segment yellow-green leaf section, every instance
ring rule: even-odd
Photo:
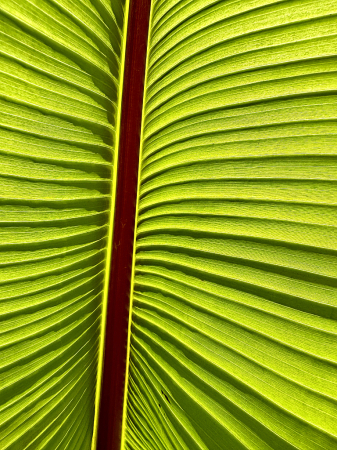
[[[331,450],[337,448],[337,196],[337,4],[335,0],[154,0],[152,5],[144,101],[135,244],[131,318],[129,340],[128,388],[126,392],[122,450]]]
[[[0,6],[0,361],[0,450],[87,450],[95,448],[100,392],[105,321],[118,153],[119,125],[125,46],[125,26],[128,14],[128,1],[119,0],[1,0]]]

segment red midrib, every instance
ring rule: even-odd
[[[122,103],[116,198],[111,266],[109,288],[102,389],[101,394],[98,430],[97,450],[120,450],[127,349],[127,340],[132,264],[137,187],[142,109],[148,30],[151,0],[130,0],[129,18],[128,23]]]

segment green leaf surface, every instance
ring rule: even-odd
[[[195,0],[155,0],[152,4],[143,115],[129,343],[128,389],[125,396],[123,449],[295,450],[325,450],[337,448],[337,208],[337,95],[336,75],[337,3],[332,0]]]
[[[337,7],[336,0],[152,0],[143,112],[122,443],[122,450],[331,450],[337,448],[337,81]],[[0,450],[94,450],[96,445],[116,181],[128,1],[92,0],[2,0],[0,8]]]
[[[111,3],[104,0],[3,0],[0,6],[0,325],[0,450],[85,450],[95,447],[101,380],[108,279],[118,153],[119,125],[125,42],[124,23],[128,6],[121,1]]]

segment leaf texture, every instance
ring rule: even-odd
[[[337,3],[333,0],[155,0],[152,6],[145,92],[134,262],[133,292],[129,348],[130,354],[124,430],[126,449],[219,450],[325,450],[337,448],[337,323],[337,130],[336,126],[337,104]]]
[[[89,0],[2,0],[0,7],[0,328],[0,450],[36,450],[87,449],[94,448],[93,429],[98,406],[101,371],[106,301],[106,288],[111,241],[113,206],[117,153],[116,149],[123,59],[125,6],[123,1]]]

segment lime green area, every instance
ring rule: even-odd
[[[154,0],[152,4],[144,101],[129,337],[128,388],[125,396],[122,450],[207,450],[325,450],[337,448],[337,131],[336,125],[337,111],[337,3],[333,0],[193,0]]]
[[[337,448],[337,83],[337,7],[336,0],[152,0],[144,95],[125,394],[121,450],[331,450]],[[114,212],[123,72],[129,2],[116,0],[2,0],[0,12],[0,450],[95,450],[100,401],[108,285]]]
[[[40,0],[36,2],[25,0],[3,0],[0,6],[0,317],[0,449],[5,450],[86,450],[95,449],[101,382],[108,279],[110,262],[118,154],[119,128],[125,45],[125,26],[128,15],[128,2],[100,0]]]

